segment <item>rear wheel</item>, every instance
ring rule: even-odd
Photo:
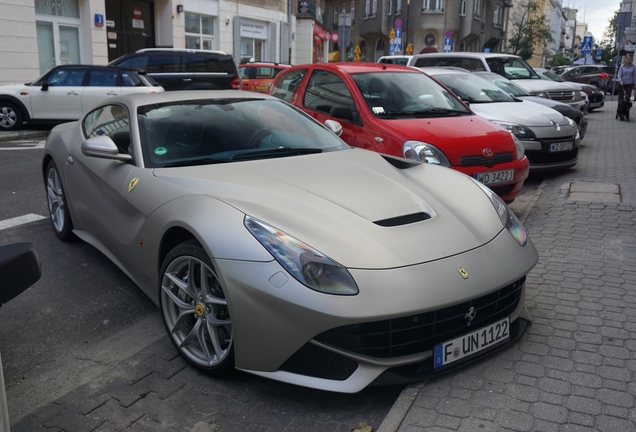
[[[161,268],[160,305],[165,325],[172,342],[183,357],[196,368],[211,375],[220,376],[227,375],[234,371],[233,332],[225,293],[209,258],[202,246],[195,241],[188,241],[177,246],[167,255]]]
[[[4,101],[0,101],[0,130],[4,130],[6,131],[19,129],[22,125],[24,117],[21,111],[15,104],[8,102]]]
[[[45,184],[48,206],[50,217],[54,231],[57,237],[64,241],[72,240],[74,236],[72,232],[73,228],[61,179],[55,163],[52,159],[47,166],[46,173]]]

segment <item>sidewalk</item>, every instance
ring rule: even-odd
[[[616,101],[607,101],[605,107],[588,115],[589,127],[581,148],[579,162],[575,169],[546,175],[535,197],[524,212],[524,224],[540,255],[539,264],[530,272],[526,286],[526,305],[535,320],[519,342],[481,361],[457,371],[405,388],[379,428],[377,432],[461,431],[636,431],[636,311],[636,173],[636,117],[630,122],[615,121]]]
[[[37,129],[33,129],[12,131],[0,131],[0,142],[13,141],[31,140],[40,139],[46,139],[50,131],[51,127],[38,127]]]

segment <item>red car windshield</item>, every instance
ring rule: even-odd
[[[372,73],[360,73],[351,75],[372,113],[376,116],[381,116],[401,114],[407,115],[412,114],[450,112],[464,114],[472,114],[452,94],[426,75],[422,73],[388,72],[376,72]]]

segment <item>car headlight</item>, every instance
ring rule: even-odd
[[[568,121],[570,125],[573,129],[575,134],[575,138],[578,139],[580,139],[579,129],[578,126],[574,120],[568,117],[565,117]]]
[[[581,101],[582,99],[581,92],[579,91],[575,91],[574,94],[574,100],[577,101]]]
[[[533,95],[539,97],[543,98],[550,99],[551,99],[548,93],[546,92],[538,92]]]
[[[516,216],[504,202],[489,188],[476,180],[471,178],[485,193],[493,205],[502,223],[507,230],[521,246],[525,246],[527,243],[527,235],[523,226]]]
[[[431,163],[447,167],[451,167],[451,163],[441,150],[430,144],[419,141],[406,141],[403,145],[403,153],[405,158],[425,163]]]
[[[526,141],[531,140],[535,140],[536,138],[535,134],[527,127],[522,125],[494,120],[489,120],[501,126],[509,131],[520,140],[524,140]]]
[[[516,136],[511,132],[511,133],[517,154],[517,159],[520,160],[525,156],[525,149],[522,144]]]
[[[304,285],[314,290],[328,294],[345,295],[356,295],[359,291],[357,285],[346,268],[325,255],[294,237],[272,226],[247,215],[244,220],[244,225],[286,271]]]

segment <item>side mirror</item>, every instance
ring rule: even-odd
[[[81,146],[81,150],[84,155],[91,157],[101,158],[121,161],[126,162],[132,160],[132,156],[128,154],[120,154],[117,146],[111,138],[107,136],[99,136],[90,138],[83,142]]]
[[[41,88],[42,91],[48,91],[49,87],[49,83],[47,82],[43,82]]]
[[[0,306],[6,303],[24,291],[40,279],[41,275],[41,269],[40,262],[31,243],[18,243],[0,247]]]
[[[330,108],[329,114],[333,117],[351,121],[356,121],[356,115],[350,107],[346,106],[334,106]]]
[[[342,133],[342,128],[341,124],[336,121],[327,119],[324,124],[329,130],[330,130],[337,136],[339,137]]]

